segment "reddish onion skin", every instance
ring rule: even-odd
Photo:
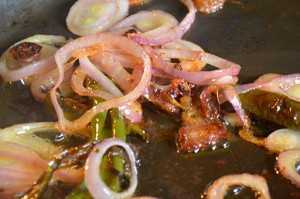
[[[299,188],[300,188],[300,176],[296,169],[297,164],[299,164],[300,162],[300,149],[289,149],[291,150],[286,150],[280,153],[279,154],[277,160],[277,165],[279,170],[282,175],[288,179]]]
[[[157,69],[161,70],[165,73],[169,75],[173,78],[179,78],[184,79],[189,82],[197,85],[224,84],[224,82],[217,81],[221,79],[225,76],[234,76],[238,74],[240,70],[240,66],[236,64],[211,54],[204,52],[200,52],[200,61],[206,63],[210,64],[221,69],[209,71],[205,71],[191,72],[181,71],[169,66],[168,62],[163,59],[149,46],[144,46],[144,48],[151,58],[153,62],[153,66]],[[234,77],[231,82],[226,83],[236,83]]]
[[[245,173],[244,174],[240,174],[230,175],[224,176],[218,179],[211,185],[209,187],[207,191],[207,199],[219,199],[224,198],[225,195],[228,188],[231,186],[241,185],[246,186],[252,188],[260,194],[259,198],[264,199],[271,199],[269,192],[268,187],[266,180],[262,177],[258,175],[254,175]]]

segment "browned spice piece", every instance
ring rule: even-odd
[[[20,61],[29,63],[30,62],[36,61],[39,57],[42,46],[39,45],[35,43],[29,42],[23,42],[10,48],[9,52],[13,58]]]
[[[218,94],[218,90],[217,86],[210,86],[202,91],[200,95],[196,95],[192,98],[186,96],[181,99],[181,103],[185,108],[182,114],[182,126],[179,130],[179,140],[181,148],[182,149],[188,152],[195,152],[207,149],[218,145],[220,142],[229,138],[229,135],[223,123],[219,120],[220,114],[220,105],[217,98]]]
[[[223,125],[220,123],[214,123],[210,124],[206,124],[190,127],[180,127],[179,132],[181,148],[189,152],[196,152],[199,150],[203,150],[216,145],[222,140],[227,137],[227,132]]]
[[[146,2],[149,0],[130,0],[129,2],[131,6],[134,5],[141,4]]]
[[[207,14],[215,12],[222,8],[224,3],[225,3],[225,0],[193,0],[195,6],[199,11]]]
[[[163,89],[159,88],[158,88],[154,85],[150,85],[149,94],[149,99],[150,101],[161,109],[166,111],[169,113],[173,114],[177,114],[178,113],[181,106],[177,99],[183,96],[189,96],[191,95],[191,91],[194,86],[194,85],[189,83],[182,79],[174,79],[168,87]]]

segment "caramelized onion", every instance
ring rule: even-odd
[[[85,167],[85,179],[86,185],[88,189],[92,196],[96,199],[124,198],[130,197],[134,192],[137,186],[137,169],[135,163],[135,158],[134,153],[130,147],[127,143],[119,139],[115,138],[110,138],[104,140],[96,145],[95,145],[93,149],[89,155]],[[105,183],[100,176],[100,166],[104,155],[107,150],[113,146],[119,146],[124,148],[129,157],[131,174],[130,179],[130,186],[126,191],[119,193],[112,191]]]
[[[300,149],[289,149],[291,150],[286,150],[280,153],[279,153],[277,161],[278,167],[281,174],[288,179],[299,188],[300,188],[300,177],[298,169],[300,161]]]
[[[219,199],[224,198],[225,195],[228,188],[231,186],[241,185],[249,187],[257,191],[260,196],[259,198],[267,199],[271,199],[269,192],[268,187],[266,180],[262,177],[258,175],[254,175],[245,173],[244,174],[240,174],[230,175],[224,176],[218,179],[211,185],[209,187],[207,191],[207,199]]]

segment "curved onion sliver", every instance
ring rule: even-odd
[[[184,79],[189,82],[199,85],[206,85],[220,83],[218,84],[222,84],[225,82],[218,82],[219,79],[225,76],[234,76],[238,74],[241,68],[239,65],[216,56],[205,52],[198,52],[200,55],[200,61],[206,63],[210,64],[221,69],[210,71],[203,71],[191,72],[181,71],[169,66],[169,64],[164,60],[149,46],[144,46],[144,48],[149,55],[152,59],[155,68],[161,70],[169,75],[173,78],[180,78]],[[233,78],[229,80],[237,81]],[[229,83],[235,83],[234,81]]]
[[[197,10],[196,10],[192,1],[190,0],[181,0],[181,1],[189,10],[189,12],[179,24],[179,25],[175,27],[163,34],[153,35],[147,36],[149,35],[139,34],[133,34],[129,35],[131,39],[142,44],[152,45],[155,46],[164,44],[181,38],[189,29],[193,23],[195,19]]]
[[[281,174],[288,179],[299,188],[300,188],[300,176],[296,169],[297,165],[300,161],[300,149],[289,149],[291,150],[286,150],[280,153],[279,153],[278,157],[277,162],[278,167]]]
[[[153,36],[166,33],[168,31],[178,25],[178,23],[177,19],[173,16],[165,12],[158,10],[155,10],[151,11],[141,11],[135,14],[129,16],[114,26],[110,31],[114,33],[120,34],[124,34],[126,30],[131,30],[125,27],[136,27],[137,31],[141,31],[143,33],[138,33],[136,34],[141,34],[149,36]]]
[[[224,198],[225,195],[228,187],[237,185],[241,185],[246,186],[252,188],[259,193],[261,197],[259,198],[267,199],[271,199],[269,192],[268,187],[266,180],[262,177],[258,175],[254,175],[245,173],[243,174],[239,174],[224,176],[218,179],[210,186],[209,187],[207,191],[207,199],[219,199]]]
[[[95,145],[93,149],[89,155],[85,167],[85,179],[86,185],[88,189],[92,196],[96,199],[124,198],[130,197],[134,192],[137,186],[137,169],[135,163],[135,158],[134,153],[130,147],[127,143],[119,139],[115,138],[110,138],[104,140],[96,145]],[[100,176],[100,166],[104,155],[107,150],[113,146],[119,146],[125,149],[128,155],[130,161],[131,173],[130,185],[128,189],[122,193],[118,193],[111,190],[103,181]]]
[[[196,10],[192,1],[190,0],[181,0],[181,1],[189,10],[188,14],[186,15],[179,25],[171,29],[164,34],[153,35],[147,36],[149,35],[139,34],[133,34],[129,35],[131,39],[142,44],[155,45],[155,46],[160,45],[179,39],[188,31],[195,19],[196,14],[197,10]]]
[[[187,40],[186,40],[181,39],[177,40],[167,43],[163,45],[164,48],[179,49],[187,49],[195,51],[204,51],[200,46],[192,42]]]
[[[122,93],[113,83],[111,87],[108,86],[111,85],[111,81],[105,76],[104,76],[100,70],[96,70],[91,62],[85,58],[86,59],[81,59],[82,62],[87,61],[84,65],[87,70],[83,71],[83,65],[82,65],[76,69],[72,76],[71,83],[71,85],[74,91],[80,95],[85,96],[90,96],[102,98],[102,99],[107,100],[113,99],[115,97],[119,97],[124,95]],[[129,103],[119,108],[122,112],[124,116],[130,120],[132,122],[140,122],[142,119],[142,112],[141,105],[137,102],[133,101],[132,103]],[[91,77],[95,77],[95,80],[99,79],[99,82],[106,84],[106,88],[108,88],[111,92],[109,93],[105,91],[97,90],[92,90],[88,89],[83,86],[84,80],[84,79],[87,74],[88,71]],[[97,73],[99,75],[96,77]],[[104,78],[98,78],[101,77],[101,76]],[[90,68],[87,67],[89,66]]]
[[[50,93],[51,100],[56,111],[58,117],[58,121],[59,129],[63,132],[73,132],[77,130],[85,128],[88,123],[90,122],[94,115],[101,111],[116,107],[120,107],[125,105],[135,100],[143,94],[150,81],[151,75],[151,62],[149,57],[142,47],[128,38],[107,33],[100,33],[91,35],[84,37],[79,38],[69,43],[58,50],[55,56],[56,61],[60,75],[56,84]],[[65,118],[62,109],[59,105],[57,99],[56,92],[58,88],[62,82],[64,77],[64,66],[72,56],[74,52],[83,49],[97,45],[101,45],[101,49],[112,46],[116,46],[123,50],[124,52],[132,54],[143,62],[141,62],[140,66],[143,65],[143,73],[141,77],[140,81],[134,89],[129,93],[123,96],[119,97],[106,101],[100,103],[92,108],[86,112],[79,118],[73,121],[70,121]]]
[[[128,0],[78,0],[71,8],[68,14],[66,21],[68,29],[73,33],[77,35],[83,36],[99,32],[106,30],[115,24],[122,19],[128,14],[129,4]]]
[[[266,146],[270,151],[275,152],[279,152],[290,149],[300,149],[300,132],[295,130],[289,129],[278,129],[270,134],[267,138],[266,141]]]

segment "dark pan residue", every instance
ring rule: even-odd
[[[228,0],[221,11],[208,15],[198,14],[196,21],[184,38],[197,43],[205,50],[242,65],[240,76],[240,82],[245,83],[253,80],[260,75],[271,72],[284,74],[300,72],[300,0]],[[145,119],[146,129],[154,135],[148,144],[139,143],[139,185],[136,194],[156,196],[167,199],[189,199],[199,198],[207,186],[214,180],[223,175],[241,173],[245,172],[262,175],[267,179],[271,195],[273,199],[292,198],[300,198],[300,190],[285,179],[275,171],[275,161],[276,155],[271,153],[264,149],[245,142],[239,138],[233,139],[228,148],[211,152],[202,153],[187,156],[178,154],[174,143],[177,127],[174,118],[169,118],[165,115],[154,112],[145,105]],[[74,36],[66,29],[65,18],[71,5],[76,1],[72,0],[35,0],[11,1],[0,1],[0,11],[1,15],[0,26],[0,51],[2,52],[12,44],[26,37],[36,34],[49,34],[69,36]],[[26,91],[19,96],[14,97],[2,87],[0,91],[0,104],[7,104],[0,111],[0,127],[5,127],[14,123],[40,121],[45,117],[41,111],[40,106],[36,104]],[[170,0],[159,1],[152,0],[149,5],[135,7],[132,12],[141,9],[161,9],[171,13],[181,19],[187,11],[181,7],[180,1]],[[21,100],[27,100],[20,106],[13,106],[12,103],[17,103]],[[17,86],[11,86],[11,89],[21,89]],[[131,142],[139,142],[132,138]],[[27,117],[29,112],[33,117]]]

